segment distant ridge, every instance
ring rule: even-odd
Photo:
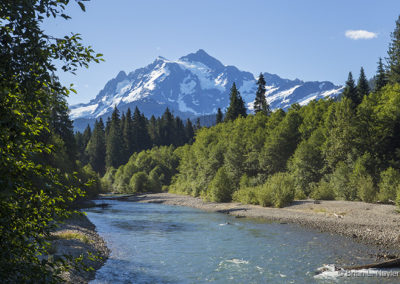
[[[225,109],[229,103],[229,93],[231,85],[235,82],[250,111],[256,90],[256,79],[253,73],[242,71],[233,66],[225,66],[218,60],[201,49],[194,53],[191,53],[176,60],[172,61],[160,56],[147,66],[133,71],[127,74],[123,71],[119,72],[116,77],[107,82],[105,86],[94,99],[87,103],[70,106],[70,115],[74,122],[75,130],[82,130],[88,123],[92,124],[95,119],[108,117],[116,105],[120,111],[125,111],[129,108],[133,109],[137,106],[148,118],[152,115],[161,116],[167,107],[176,115],[185,118],[191,118],[215,114],[218,108]],[[274,74],[264,73],[267,84],[267,99],[272,109],[281,108],[286,109],[293,103],[304,105],[312,100],[327,97],[335,97],[341,93],[342,88],[328,81],[318,82],[305,82],[298,79],[294,80],[284,79]]]

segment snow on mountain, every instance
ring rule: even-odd
[[[241,71],[233,66],[226,66],[200,49],[197,53],[192,53],[174,61],[159,56],[154,62],[143,68],[138,69],[128,74],[123,71],[119,72],[115,78],[110,80],[94,99],[88,103],[70,106],[70,116],[74,121],[75,129],[81,129],[89,122],[99,118],[109,116],[115,106],[121,111],[125,111],[129,108],[133,109],[137,106],[147,116],[160,116],[167,107],[175,114],[183,118],[214,114],[218,108],[225,109],[229,103],[229,91],[234,81],[245,101],[251,111],[256,89],[256,78],[252,73]],[[310,100],[336,96],[342,91],[342,87],[336,86],[330,82],[304,82],[300,80],[283,79],[274,74],[264,73],[267,84],[267,99],[272,109],[279,108],[287,109],[290,105],[297,102],[301,105],[307,104]]]

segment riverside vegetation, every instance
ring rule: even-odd
[[[161,118],[146,118],[137,110],[120,115],[117,108],[106,124],[98,120],[94,128],[74,135],[65,98],[73,89],[61,85],[55,74],[57,60],[63,71],[73,72],[79,67],[88,67],[90,62],[100,62],[102,55],[83,45],[79,34],[62,37],[49,36],[39,27],[47,17],[70,18],[64,13],[70,0],[6,1],[0,3],[0,120],[1,124],[0,133],[0,278],[4,282],[60,282],[63,269],[71,265],[67,258],[54,259],[48,256],[51,252],[49,238],[60,220],[70,216],[72,203],[83,196],[93,196],[102,191],[128,192],[159,191],[165,190],[202,197],[207,200],[228,202],[232,200],[269,206],[283,207],[295,198],[335,199],[391,202],[399,199],[400,169],[400,17],[397,21],[389,47],[386,67],[380,59],[377,74],[371,82],[367,82],[362,68],[357,85],[350,74],[340,100],[316,100],[305,106],[294,105],[286,112],[280,110],[270,111],[265,98],[265,81],[260,74],[255,103],[255,115],[247,115],[243,101],[234,84],[231,90],[230,105],[225,114],[218,110],[217,125],[206,129],[175,117],[167,110]],[[84,10],[83,1],[78,1],[79,6]]]
[[[52,248],[50,243],[51,235],[61,221],[69,217],[74,212],[71,208],[75,199],[96,194],[98,190],[95,183],[89,183],[94,172],[88,172],[77,160],[77,152],[71,120],[68,115],[68,109],[65,98],[74,89],[62,86],[55,74],[57,61],[63,71],[73,72],[79,67],[88,67],[91,62],[99,62],[102,54],[95,54],[91,47],[84,46],[79,34],[57,37],[47,34],[41,29],[42,23],[49,17],[69,19],[65,12],[69,0],[54,1],[50,0],[30,1],[6,0],[0,2],[0,166],[0,278],[2,283],[61,283],[63,271],[77,265],[83,260],[83,255],[75,258],[67,255],[53,257]],[[85,11],[83,1],[77,0],[76,3]]]
[[[255,114],[247,115],[242,98],[235,85],[231,87],[230,104],[224,116],[219,109],[217,116],[217,125],[207,128],[195,127],[195,138],[187,134],[194,131],[189,120],[185,127],[191,131],[185,131],[180,119],[174,119],[168,110],[161,119],[145,121],[147,131],[138,132],[134,125],[131,132],[136,132],[136,140],[142,136],[153,137],[147,145],[148,150],[133,154],[127,163],[119,160],[115,169],[107,159],[111,154],[113,132],[119,132],[126,143],[117,148],[124,152],[132,145],[125,129],[130,119],[130,112],[120,119],[116,109],[102,134],[103,147],[106,151],[106,158],[101,163],[106,171],[100,182],[106,189],[116,192],[133,193],[168,190],[173,193],[187,194],[218,202],[236,201],[267,206],[283,207],[295,199],[311,198],[329,200],[359,200],[367,202],[400,203],[400,20],[399,16],[388,51],[385,66],[379,58],[376,76],[368,82],[362,67],[357,83],[350,72],[342,94],[338,99],[325,99],[311,102],[304,106],[293,104],[287,112],[280,109],[271,112],[265,98],[265,80],[260,74],[254,107]],[[89,127],[83,134],[77,133],[78,141],[83,135],[89,143],[81,145],[81,155],[89,157],[88,165],[97,168],[91,157],[95,155],[91,147],[94,135],[90,136]],[[163,138],[162,133],[170,133],[175,140]],[[151,145],[158,145],[151,149]]]

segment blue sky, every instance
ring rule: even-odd
[[[400,0],[274,0],[197,0],[96,0],[86,3],[87,10],[84,14],[73,0],[67,12],[73,18],[67,21],[61,19],[45,21],[43,27],[49,34],[64,35],[73,32],[82,34],[85,44],[92,45],[96,52],[103,53],[106,61],[78,71],[76,76],[63,73],[57,73],[64,84],[73,83],[78,92],[67,99],[70,104],[86,102],[95,97],[108,80],[116,76],[120,69],[129,72],[147,65],[160,55],[170,59],[176,59],[201,48],[227,65],[236,65],[239,69],[257,74],[261,72],[275,73],[284,78],[308,80],[329,80],[336,84],[343,84],[350,70],[357,79],[361,65],[369,78],[376,72],[376,63],[379,57],[385,57],[390,39],[390,34],[394,29],[396,20],[400,13]]]

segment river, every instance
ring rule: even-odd
[[[235,218],[226,214],[212,213],[186,207],[118,201],[106,201],[111,205],[105,208],[92,208],[86,210],[88,217],[96,226],[99,233],[106,241],[111,253],[105,264],[96,274],[96,279],[89,283],[264,283],[346,283],[400,283],[399,278],[371,277],[345,277],[333,272],[316,275],[316,270],[326,264],[350,265],[374,262],[375,249],[355,242],[349,238],[319,232],[294,225],[273,223],[255,219]]]

